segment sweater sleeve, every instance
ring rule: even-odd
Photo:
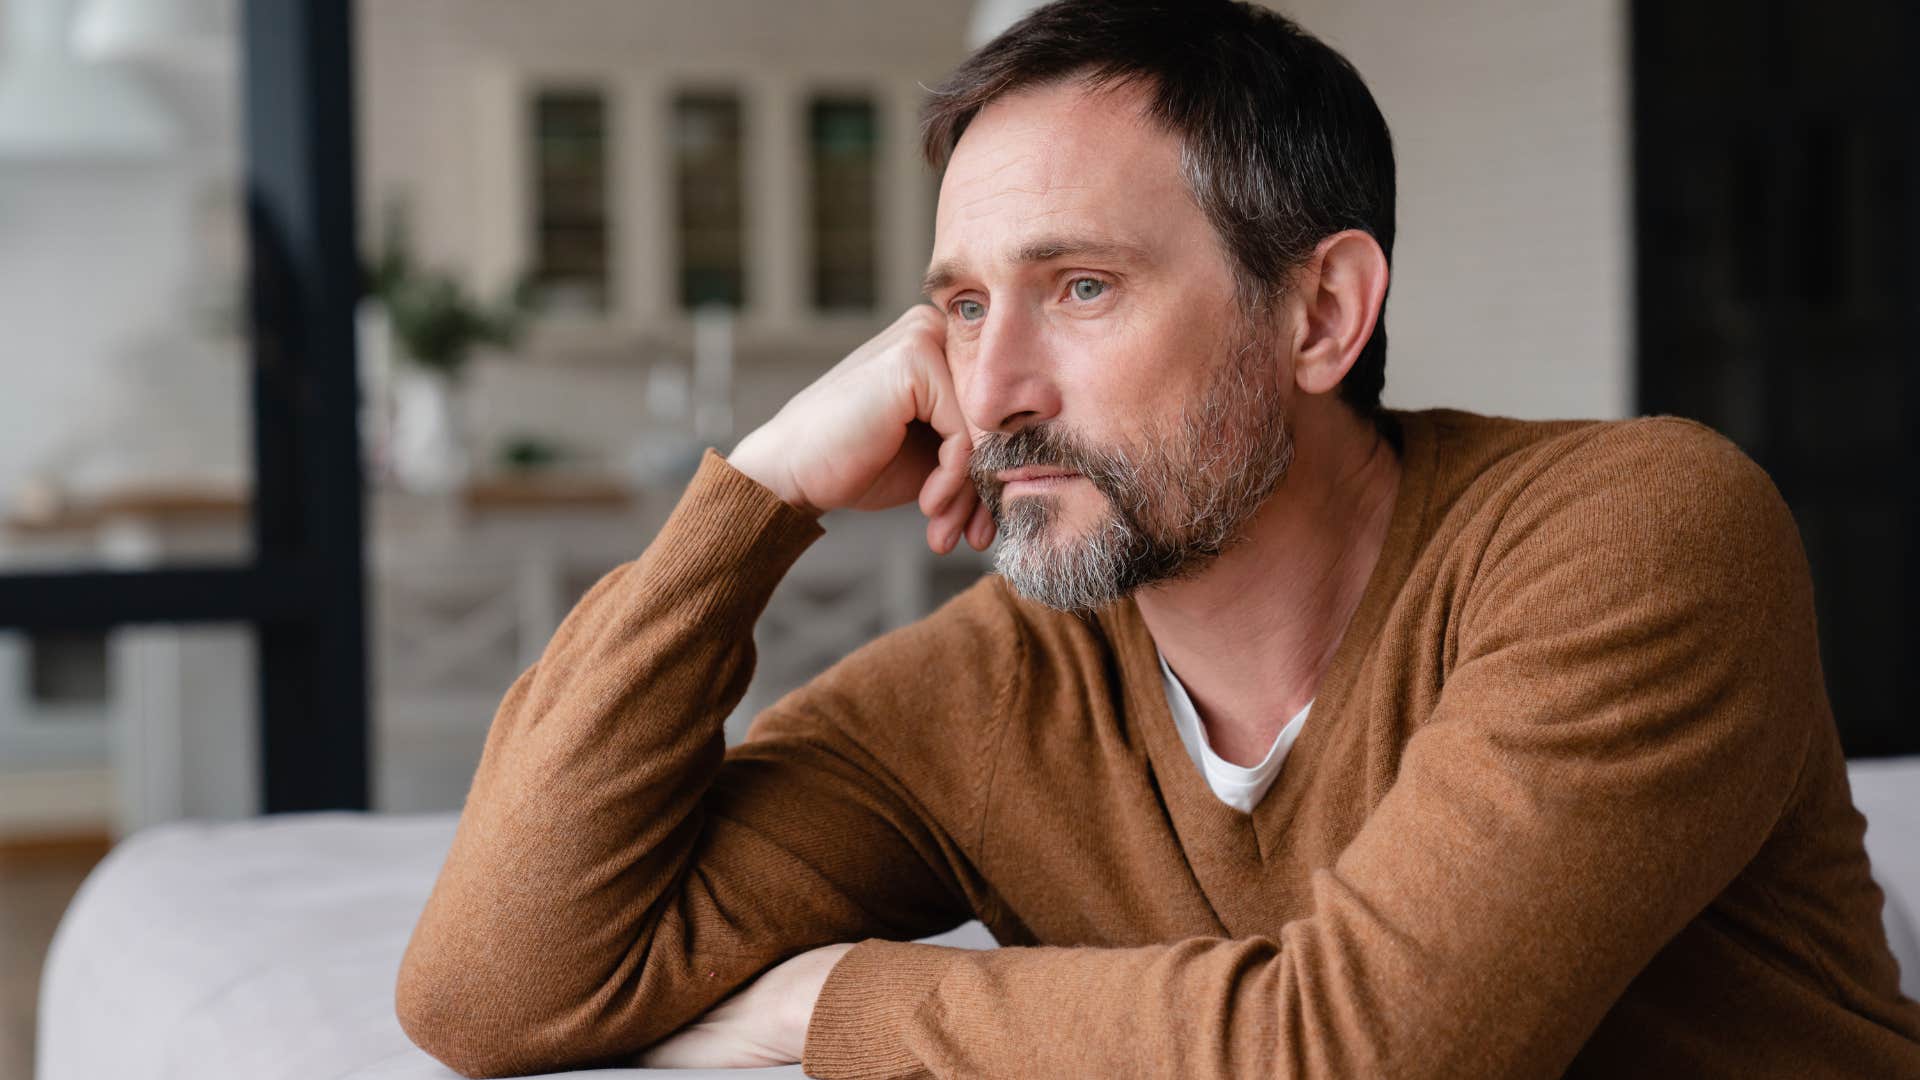
[[[1793,520],[1762,471],[1724,440],[1695,425],[1663,420],[1623,425],[1589,440],[1540,471],[1506,507],[1457,610],[1457,645],[1433,715],[1406,743],[1395,782],[1335,864],[1312,873],[1310,911],[1267,937],[1196,938],[1130,948],[1028,947],[977,953],[910,942],[862,940],[831,971],[808,1030],[805,1071],[823,1078],[989,1076],[1400,1077],[1560,1075],[1633,977],[1744,868],[1784,811],[1823,706],[1809,580]]]
[[[843,716],[860,698],[829,683],[796,692],[758,717],[746,743],[726,748],[722,722],[743,694],[753,666],[752,628],[778,581],[822,529],[709,450],[675,510],[642,555],[603,576],[570,611],[536,662],[517,678],[497,710],[448,855],[405,952],[396,987],[397,1016],[412,1041],[465,1076],[507,1076],[619,1062],[685,1024],[776,962],[811,947],[873,935],[914,938],[952,927],[971,914],[954,869],[958,854],[930,807],[879,767]],[[878,643],[854,672],[884,668],[889,645]],[[946,809],[964,818],[971,813],[959,797]]]

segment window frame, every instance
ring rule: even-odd
[[[363,523],[365,498],[359,438],[355,311],[363,290],[357,237],[351,5],[315,0],[251,0],[242,7],[240,90],[244,99],[244,159],[249,265],[253,478],[251,559],[242,563],[177,564],[154,569],[98,569],[0,573],[0,628],[31,630],[104,629],[142,623],[243,623],[253,627],[256,657],[262,813],[368,808],[370,800],[369,717]]]

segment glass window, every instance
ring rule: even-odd
[[[532,106],[534,158],[535,280],[541,307],[549,311],[605,312],[609,303],[610,243],[607,104],[604,95],[596,90],[552,89],[536,92]]]
[[[873,308],[877,298],[877,246],[876,242],[878,121],[872,100],[854,97],[824,97],[813,100],[810,108],[809,141],[812,183],[812,290],[814,306],[824,310]]]
[[[253,334],[247,304],[248,248],[238,106],[243,93],[232,32],[210,32],[206,67],[180,73],[179,94],[163,93],[120,65],[59,61],[60,80],[9,83],[8,122],[0,133],[0,360],[0,574],[88,571],[107,565],[134,571],[184,563],[238,565],[251,560]],[[58,694],[66,684],[67,652],[18,654]],[[46,32],[60,29],[65,4],[42,5]],[[0,670],[0,724],[13,690]],[[7,16],[29,5],[0,0]]]
[[[742,110],[738,96],[730,93],[686,93],[674,102],[673,126],[680,302],[687,310],[715,303],[740,308],[745,300],[744,238],[744,152]]]

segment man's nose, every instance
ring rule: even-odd
[[[979,429],[1006,433],[1054,418],[1060,410],[1059,390],[1052,376],[1054,367],[1036,317],[1012,304],[987,313],[963,387],[957,387],[963,412]]]

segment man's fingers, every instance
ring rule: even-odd
[[[945,508],[929,521],[927,533],[930,548],[937,554],[947,554],[956,547],[975,509],[977,498],[970,487],[956,495]]]
[[[943,441],[939,449],[938,462],[923,485],[918,506],[928,518],[927,541],[931,550],[938,554],[948,554],[964,538],[975,550],[984,551],[992,542],[996,526],[965,468],[965,457],[958,438]]]
[[[984,551],[993,541],[996,526],[989,508],[984,502],[976,500],[976,504],[966,527],[965,534],[970,545],[977,551]]]
[[[955,544],[955,538],[958,531],[954,510],[951,506],[929,520],[927,530],[927,536],[929,547],[934,553],[944,555],[951,551]]]
[[[923,484],[918,502],[921,512],[930,518],[938,516],[965,487],[970,486],[966,466],[966,451],[963,436],[954,436],[943,440],[939,448],[936,464]]]

